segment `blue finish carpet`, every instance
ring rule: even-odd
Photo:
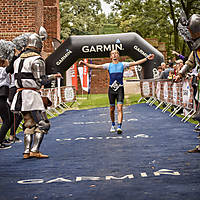
[[[176,117],[171,118],[168,113],[164,113],[145,104],[139,104],[124,108],[123,134],[111,133],[109,131],[111,123],[109,117],[109,108],[100,108],[87,110],[73,111],[67,111],[58,117],[51,120],[51,128],[48,135],[46,135],[41,147],[41,152],[50,155],[49,159],[34,159],[22,160],[23,147],[23,143],[12,144],[12,148],[0,151],[0,200],[78,200],[200,200],[200,154],[190,154],[186,151],[195,147],[200,141],[196,138],[197,134],[193,132],[194,125],[189,123],[183,123],[180,118]],[[22,140],[24,135],[20,132],[19,136]]]

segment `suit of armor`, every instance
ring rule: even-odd
[[[182,77],[191,69],[196,69],[194,70],[198,73],[196,75],[199,79],[200,77],[200,15],[198,14],[193,14],[188,21],[187,27],[190,33],[192,40],[192,51],[188,59],[182,69],[180,70],[179,75],[181,77]],[[193,149],[188,151],[190,153],[196,153],[196,152],[200,153],[200,145]],[[198,102],[196,117],[193,118],[199,121],[200,121],[199,111],[200,111],[199,103]],[[198,128],[193,131],[195,131],[200,133],[200,129]],[[198,92],[200,92],[199,90]]]
[[[46,115],[45,108],[41,96],[39,92],[41,86],[46,84],[55,77],[53,75],[47,76],[45,74],[45,63],[40,55],[40,51],[42,47],[42,42],[39,36],[35,33],[30,36],[30,40],[27,48],[25,52],[21,54],[19,58],[15,60],[14,64],[14,68],[15,84],[17,88],[17,92],[14,97],[11,107],[11,110],[15,112],[20,112],[23,114],[24,120],[23,128],[24,132],[24,158],[36,157],[37,158],[48,158],[48,155],[43,155],[39,150],[41,144],[45,133],[46,135],[50,127],[50,123]]]

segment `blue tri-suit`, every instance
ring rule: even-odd
[[[108,70],[110,78],[108,93],[110,105],[113,106],[115,106],[115,99],[117,99],[117,104],[123,104],[124,100],[124,94],[123,77],[124,69],[130,66],[128,62],[118,62],[117,64],[109,63],[107,63],[103,64],[103,68]],[[117,90],[114,90],[112,86],[114,86],[112,85],[116,84],[119,86]]]

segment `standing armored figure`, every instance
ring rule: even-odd
[[[45,63],[40,54],[42,49],[42,40],[47,38],[47,34],[45,28],[41,27],[38,35],[35,33],[30,35],[27,47],[24,53],[21,54],[19,58],[15,60],[14,64],[14,68],[15,84],[17,88],[17,92],[14,97],[11,107],[11,110],[15,112],[20,112],[23,114],[24,122],[23,126],[24,134],[24,151],[23,155],[24,159],[33,157],[40,158],[48,158],[48,155],[42,154],[39,150],[41,144],[45,133],[46,135],[50,127],[50,123],[46,115],[45,108],[39,91],[42,85],[48,84],[50,80],[54,79],[61,76],[60,74],[48,75],[50,76],[45,75]]]
[[[195,69],[196,73],[197,80],[200,82],[200,15],[198,14],[193,14],[189,19],[187,23],[187,29],[189,30],[190,36],[192,40],[192,51],[188,59],[185,63],[185,64],[179,72],[179,73],[176,77],[176,81],[185,76],[191,69]],[[198,102],[196,116],[193,118],[200,122],[200,105]],[[193,149],[188,151],[190,153],[200,153],[200,144]],[[194,131],[200,133],[200,128],[197,127]],[[200,92],[199,90],[198,93]]]

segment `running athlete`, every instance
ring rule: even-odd
[[[124,96],[123,77],[123,73],[125,68],[132,67],[136,65],[140,65],[148,60],[153,60],[154,58],[154,54],[151,54],[146,57],[135,62],[119,62],[119,58],[120,56],[118,50],[114,50],[110,52],[110,57],[113,61],[110,63],[106,63],[102,65],[90,64],[83,61],[78,62],[81,65],[85,65],[90,68],[99,69],[104,69],[108,70],[110,78],[109,88],[108,90],[108,94],[110,105],[110,117],[112,122],[112,126],[111,127],[110,132],[115,132],[115,113],[114,115],[115,109],[115,100],[117,99],[118,120],[117,133],[120,134],[122,133],[122,129],[123,111]]]

